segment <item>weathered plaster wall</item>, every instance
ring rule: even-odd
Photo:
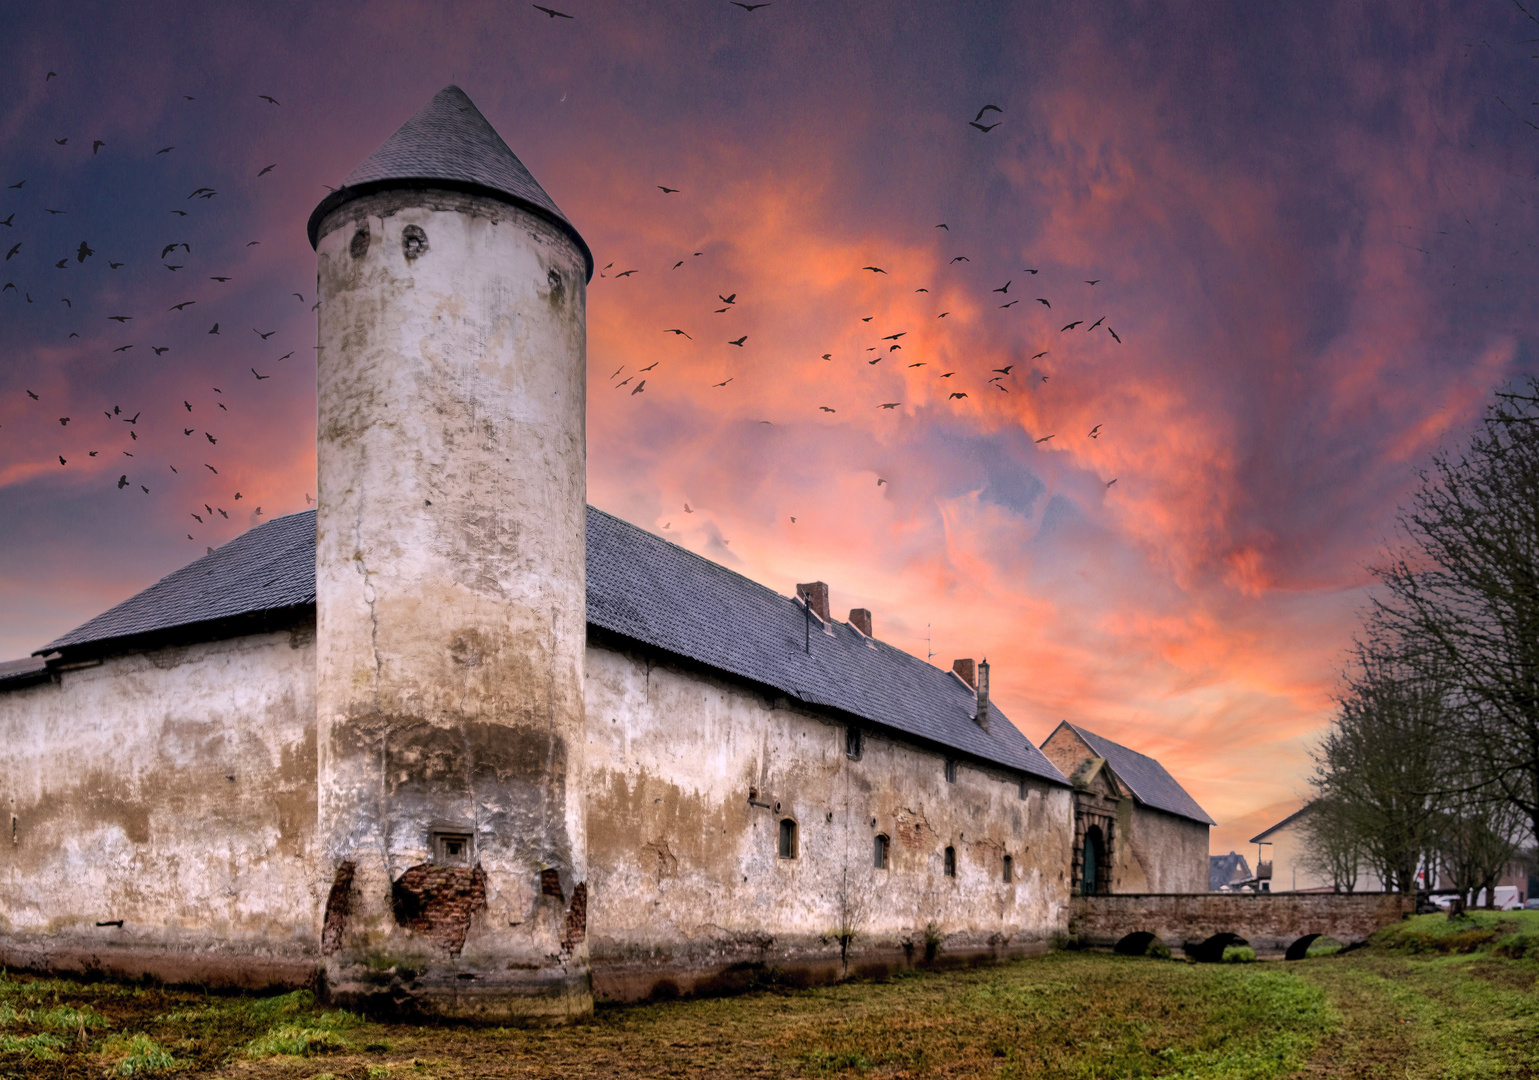
[[[341,1001],[381,997],[455,1015],[566,1017],[591,1009],[582,917],[587,878],[581,795],[585,613],[585,260],[568,234],[527,212],[491,199],[440,191],[404,190],[370,195],[340,207],[322,222],[318,247],[319,286],[317,600],[320,641],[317,683],[323,861],[340,885],[326,944],[328,981]],[[394,883],[429,861],[435,828],[462,829],[483,876],[405,894]],[[453,912],[460,934],[414,932],[423,918],[441,922]]]
[[[1118,831],[1121,839],[1114,862],[1113,893],[1185,893],[1208,892],[1209,826],[1201,823],[1136,804],[1132,798],[1123,798],[1118,805]]]
[[[320,903],[326,893],[315,872],[314,626],[110,658],[99,665],[64,672],[57,681],[0,694],[0,805],[7,815],[0,843],[0,964],[64,970],[97,969],[112,973],[245,985],[305,982],[317,969]]]
[[[961,762],[955,783],[945,781],[945,757],[865,732],[860,760],[846,758],[845,727],[739,685],[676,668],[641,654],[590,646],[587,653],[588,746],[586,782],[591,892],[589,927],[596,994],[627,999],[723,981],[762,965],[799,970],[814,977],[924,959],[928,940],[941,958],[1032,951],[1065,927],[1069,860],[1070,790],[1031,780],[1022,799],[1017,777]],[[787,816],[798,824],[798,858],[778,857],[778,822]],[[890,837],[889,869],[874,868],[875,836]],[[956,851],[956,877],[944,876],[943,851],[950,844]],[[1002,881],[1003,856],[1013,858],[1013,883]],[[852,933],[848,957],[841,957],[840,936]]]

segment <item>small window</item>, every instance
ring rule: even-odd
[[[956,853],[953,847],[947,846],[944,852],[944,876],[956,878]]]
[[[794,859],[798,856],[797,843],[797,826],[794,820],[787,818],[780,821],[779,830],[779,857],[786,859]]]
[[[467,833],[435,832],[433,836],[434,857],[436,862],[443,865],[460,866],[467,866],[471,864],[472,837]]]
[[[948,783],[955,783],[957,778],[958,765],[957,761],[953,759],[948,759],[945,763],[945,778]]]
[[[876,835],[874,842],[874,855],[873,864],[876,869],[884,870],[888,869],[889,849],[889,838],[885,835]]]
[[[862,733],[859,728],[851,727],[846,730],[846,756],[852,760],[858,760],[862,757],[863,745]]]
[[[1007,855],[1003,859],[1003,882],[1007,884],[1012,883],[1013,879],[1013,860],[1011,856]]]
[[[1023,776],[1018,783],[1018,798],[1025,801],[1028,797],[1028,788],[1026,779]]]

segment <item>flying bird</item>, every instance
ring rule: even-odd
[[[126,352],[134,346],[130,344],[116,348],[117,349],[111,350],[114,352]]]
[[[205,468],[209,469],[212,472],[217,475],[217,469],[210,465],[205,462]]]
[[[835,409],[830,407],[824,406],[819,406],[820,411],[823,411],[829,413],[834,413],[837,411]]]
[[[950,394],[950,399],[959,399],[964,398],[968,396],[965,392],[954,392]]]
[[[661,185],[657,185],[659,189],[664,193],[678,193],[681,189],[674,189]]]
[[[253,328],[253,332],[259,334],[257,335],[264,341],[277,332],[275,331],[265,333]]]
[[[61,259],[55,264],[56,268],[65,268],[68,261],[67,255],[65,258]]]
[[[677,269],[683,265],[684,260],[679,260],[673,265],[672,269]]]
[[[884,274],[887,272],[883,269],[875,266],[865,266],[861,269],[878,273]]]
[[[231,280],[230,276],[213,276],[209,279],[222,283]]]
[[[1013,363],[1000,369],[992,369],[994,372],[1008,376],[1015,365]]]
[[[1098,284],[1100,279],[1093,280],[1085,280],[1085,284],[1092,286]]]
[[[633,269],[624,272],[618,273],[614,277],[619,278],[629,276],[637,272],[637,270]]]
[[[722,382],[717,384],[713,384],[713,388],[723,387],[734,380],[730,377]]]
[[[162,355],[170,349],[170,347],[156,347],[152,346],[151,348],[154,353],[158,356]]]
[[[558,18],[573,19],[574,17],[568,14],[546,7],[534,3],[534,8],[546,14],[552,19]]]
[[[4,219],[0,221],[0,226],[13,227],[14,211]]]
[[[45,83],[58,75],[56,72],[49,70],[45,77]]]
[[[726,342],[729,344],[740,347],[742,347],[748,336],[744,335],[738,339]]]
[[[208,333],[211,334],[219,334],[219,324],[216,322]]]
[[[999,126],[1000,121],[986,126],[974,121],[969,123],[981,132],[986,134],[993,130],[995,127]]]
[[[880,403],[879,408],[888,410],[896,408],[902,402],[896,402],[892,403]]]
[[[1037,301],[1050,309],[1051,305],[1047,299],[1041,298],[1036,298]]]
[[[1108,331],[1119,344],[1121,344],[1121,338],[1117,335],[1113,329],[1108,326]]]
[[[1035,440],[1035,443],[1039,444],[1047,441],[1056,436],[1051,434],[1048,436],[1043,437]]]
[[[738,6],[747,12],[751,12],[760,8],[771,6],[770,2],[752,3],[744,3],[739,0],[731,0],[732,6]]]
[[[276,101],[276,99],[268,95],[262,94],[264,95],[258,95],[259,98],[266,101],[277,107],[280,103]]]
[[[949,226],[945,223],[940,223],[933,227],[937,228],[946,229],[949,233]]]
[[[271,378],[271,376],[264,376],[257,373],[254,368],[250,369],[255,376],[258,381],[266,379]]]
[[[114,270],[124,265],[124,262],[113,262],[109,260],[108,264],[110,268]]]
[[[1111,481],[1107,482],[1105,486],[1108,488],[1113,485],[1117,482],[1117,478],[1113,478]]]
[[[190,305],[195,304],[195,301],[186,301],[173,306],[167,310],[179,311]]]
[[[62,417],[58,419],[62,427],[67,425],[71,418],[69,417]]]
[[[967,261],[971,262],[969,258],[965,256],[958,256],[953,258],[950,262],[953,264],[957,262]]]
[[[10,189],[21,189],[27,180],[23,180],[7,187]]]
[[[1083,322],[1083,320],[1077,320],[1069,324],[1062,328],[1061,333],[1075,328]]]
[[[1097,438],[1102,424],[1096,424],[1087,435],[1093,439]]]
[[[644,373],[652,370],[660,364],[660,360],[644,368],[640,369],[640,373]]]
[[[1011,301],[1005,304],[1000,305],[1000,309],[1006,309],[1020,302],[1019,300],[1014,300],[1016,301]]]
[[[990,104],[985,104],[979,111],[975,118],[975,122],[981,120],[983,116],[986,112],[993,111],[1002,114],[1003,110],[997,106]]]
[[[907,332],[901,332],[881,338],[882,340],[895,341],[903,336],[906,336]]]
[[[276,163],[274,163],[265,167],[258,172],[257,177],[262,176],[276,168]]]
[[[827,361],[832,360],[832,354],[822,354],[821,358]]]
[[[22,242],[18,242],[9,250],[6,256],[6,262],[13,256],[18,253],[22,246]]]
[[[291,351],[283,356],[279,357],[276,362],[280,362],[291,357],[295,352],[291,350]]]
[[[112,316],[106,317],[110,320],[117,321],[124,324],[126,321],[130,321],[133,317],[117,315],[119,316]]]
[[[86,258],[96,253],[89,247],[86,241],[82,240],[76,253],[77,262],[83,263]]]
[[[1087,328],[1087,333],[1092,331],[1098,327],[1104,322],[1105,317],[1104,315]]]
[[[995,292],[1007,294],[1010,286],[1013,282],[1013,278],[1012,280],[1007,281],[1004,286],[991,290]]]
[[[126,474],[120,476],[117,486],[120,490],[128,485]]]
[[[173,146],[169,146],[157,151],[156,150],[156,155],[151,156],[157,156],[161,154],[165,154],[170,152],[176,148]]]
[[[692,340],[691,336],[681,329],[673,328],[664,331],[680,336],[684,336],[688,339]]]
[[[1049,350],[1044,350],[1044,351],[1034,355],[1030,358],[1034,360],[1049,354]]]
[[[33,400],[40,400],[39,395],[29,390],[26,390],[27,395]]]

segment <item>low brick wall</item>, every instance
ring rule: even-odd
[[[1145,894],[1072,897],[1069,928],[1082,944],[1094,947],[1114,947],[1131,933],[1151,933],[1169,946],[1194,955],[1202,944],[1219,935],[1235,935],[1260,953],[1285,953],[1293,944],[1312,935],[1327,935],[1345,944],[1362,942],[1376,930],[1414,912],[1414,896],[1377,893],[1204,893],[1200,894]]]

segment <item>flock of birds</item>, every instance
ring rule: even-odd
[[[171,305],[165,314],[189,319],[214,308],[206,335],[243,334],[246,328],[221,327],[218,289],[232,280],[232,275],[193,268],[194,250],[184,228],[199,208],[219,196],[219,190],[203,184],[178,199],[167,210],[181,234],[158,247],[158,259],[153,251],[101,254],[87,237],[66,251],[32,251],[38,246],[28,235],[25,209],[8,208],[7,216],[0,218],[0,230],[16,230],[0,265],[6,279],[0,285],[0,302],[9,297],[27,304],[46,303],[59,284],[79,275],[42,280],[63,271],[93,266],[111,274],[128,267],[130,273],[143,272],[151,263],[174,275],[188,270],[186,276],[200,282],[198,294]],[[102,422],[64,414],[55,418],[61,429],[94,422],[101,444],[85,451],[88,461],[104,454],[124,459],[113,484],[120,491],[136,488],[148,496],[160,486],[153,471],[147,471],[139,458],[150,435],[168,435],[182,445],[163,462],[171,474],[181,475],[181,468],[204,469],[216,477],[219,473],[215,448],[221,444],[220,425],[242,396],[236,388],[211,386],[206,393],[190,394],[173,403],[156,403],[162,407],[148,410],[137,403],[127,408],[120,402],[104,403]],[[870,341],[864,345],[864,366],[873,370],[884,363],[914,371],[930,367],[936,380],[958,380],[963,386],[947,383],[942,389],[950,403],[967,399],[971,393],[991,391],[1008,394],[1029,378],[1031,385],[1045,384],[1051,376],[1033,367],[1028,376],[1015,370],[1049,356],[1052,348],[1044,347],[1030,356],[990,370],[982,382],[968,382],[969,376],[957,370],[941,370],[929,360],[901,354],[913,343],[910,327],[873,327],[876,315],[863,315],[854,329]],[[977,286],[981,298],[1006,312],[1025,302],[1043,315],[1054,310],[1050,297],[1025,295],[1033,291],[1016,285],[1037,277],[1039,268],[1021,267],[1018,274],[985,292],[986,283]],[[634,397],[645,393],[659,361],[631,372],[624,363],[609,376],[609,385]],[[1088,316],[1073,318],[1057,329],[1057,334],[1104,331],[1119,346],[1122,340],[1103,313],[1090,322]],[[230,521],[227,506],[201,500],[187,508],[188,519],[201,528],[215,522],[215,516]],[[1004,123],[1004,108],[985,103],[967,124],[984,137]],[[738,292],[713,292],[712,315],[730,317],[740,304]],[[171,350],[163,341],[127,341],[111,349],[113,354],[126,354],[138,347],[159,357]],[[265,373],[254,366],[248,368],[254,386],[271,378],[278,364],[293,357],[297,350],[290,349],[267,362]],[[131,332],[136,318],[142,326],[150,322],[137,313],[107,315],[121,332]],[[613,273],[614,261],[600,269],[599,277],[619,281],[642,272],[636,267]],[[750,351],[750,334],[723,338],[724,347]],[[880,265],[868,264],[860,269],[896,283],[897,274]],[[956,254],[946,267],[963,274],[971,260],[967,254]],[[88,141],[91,158],[114,149],[102,138]],[[68,208],[43,206],[30,208],[32,212],[56,218],[69,212]],[[682,326],[667,327],[661,332],[694,341],[696,336]],[[532,6],[551,19],[574,19],[571,15],[536,4]],[[57,298],[61,316],[72,316],[74,305],[69,295]],[[872,402],[877,411],[895,411],[904,404],[902,400]],[[40,410],[48,407],[43,394],[27,388],[24,393]],[[71,134],[52,140],[58,152],[71,152]],[[26,191],[26,177],[5,185],[5,194]],[[75,450],[55,454],[60,467],[69,469]],[[250,330],[263,344],[277,332],[251,326]],[[768,3],[732,3],[750,13],[772,5]],[[671,270],[679,270],[691,258],[699,258],[705,253],[697,251],[672,263]],[[277,168],[277,163],[264,165],[251,179],[257,182]],[[268,109],[282,106],[274,96],[255,95]],[[683,193],[679,187],[658,184],[664,198]],[[929,294],[930,284],[905,283],[916,294]],[[710,387],[725,391],[737,378],[730,375]],[[227,494],[231,507],[246,497],[233,487]],[[829,403],[815,406],[821,414],[834,414],[839,410]],[[175,144],[156,149],[150,157],[173,154]],[[1084,437],[1098,440],[1103,425],[1096,424]],[[936,321],[952,316],[951,310],[930,311]],[[1081,288],[1093,291],[1101,279],[1085,279]],[[1034,439],[1040,445],[1058,437],[1055,432]],[[837,358],[832,351],[820,354],[823,361],[833,363]],[[950,225],[943,221],[933,227],[950,235]],[[289,295],[303,304],[307,297],[295,291]],[[169,426],[163,414],[170,411],[177,419]],[[81,337],[80,330],[70,330],[66,340]],[[195,528],[188,526],[187,539],[196,541]],[[57,73],[49,71],[44,82],[57,78]],[[314,503],[311,494],[305,493],[306,505]],[[1081,305],[1086,292],[1071,302]],[[259,505],[252,513],[259,518],[263,512]],[[260,242],[252,239],[245,246],[254,247]],[[197,100],[191,95],[183,95],[188,102]],[[879,476],[878,487],[888,483]],[[163,318],[154,323],[164,328]],[[195,292],[191,281],[187,293]],[[320,307],[318,298],[311,311]]]
[[[199,210],[221,193],[206,184],[169,200],[166,212],[177,235],[156,249],[97,252],[108,244],[85,238],[65,252],[42,249],[53,241],[34,236],[27,222],[70,215],[70,207],[13,205],[29,195],[26,176],[5,184],[0,193],[11,205],[0,222],[6,249],[0,264],[0,300],[50,306],[61,331],[69,327],[64,343],[96,333],[79,321],[72,297],[52,294],[81,286],[121,294],[128,283],[100,275],[153,274],[152,266],[178,276],[184,298],[161,313],[115,313],[104,317],[117,338],[136,338],[111,347],[109,356],[132,361],[135,348],[159,359],[173,350],[167,341],[185,335],[189,328],[174,325],[212,309],[204,336],[242,334],[221,313],[221,289],[234,279],[233,275],[194,268]],[[54,455],[62,469],[99,464],[102,457],[119,459],[121,467],[107,471],[113,488],[149,496],[186,470],[218,476],[224,423],[245,398],[239,387],[228,384],[178,395],[176,400],[140,402],[103,401],[100,420],[69,414],[48,417],[62,430],[90,428],[85,450],[64,448]],[[230,508],[248,497],[231,486],[224,501],[191,503],[186,512],[194,530],[230,518]],[[265,362],[267,373],[249,367],[253,385],[272,379],[276,365],[295,356],[295,348]],[[52,139],[55,154],[67,154],[84,143],[68,135]],[[89,156],[96,159],[117,149],[101,138],[89,141]],[[47,394],[25,387],[26,401],[47,412]],[[263,345],[279,331],[251,327],[250,331]],[[282,107],[272,95],[256,95],[263,108]],[[176,145],[167,145],[147,155],[153,159],[176,152]],[[261,167],[253,179],[260,179],[278,167],[276,163]],[[98,277],[88,284],[79,278],[94,271]],[[138,327],[154,325],[148,336],[135,332]],[[45,84],[58,77],[57,71],[47,72]],[[289,294],[303,304],[307,299],[298,292]],[[260,519],[264,511],[257,505],[251,513]]]

